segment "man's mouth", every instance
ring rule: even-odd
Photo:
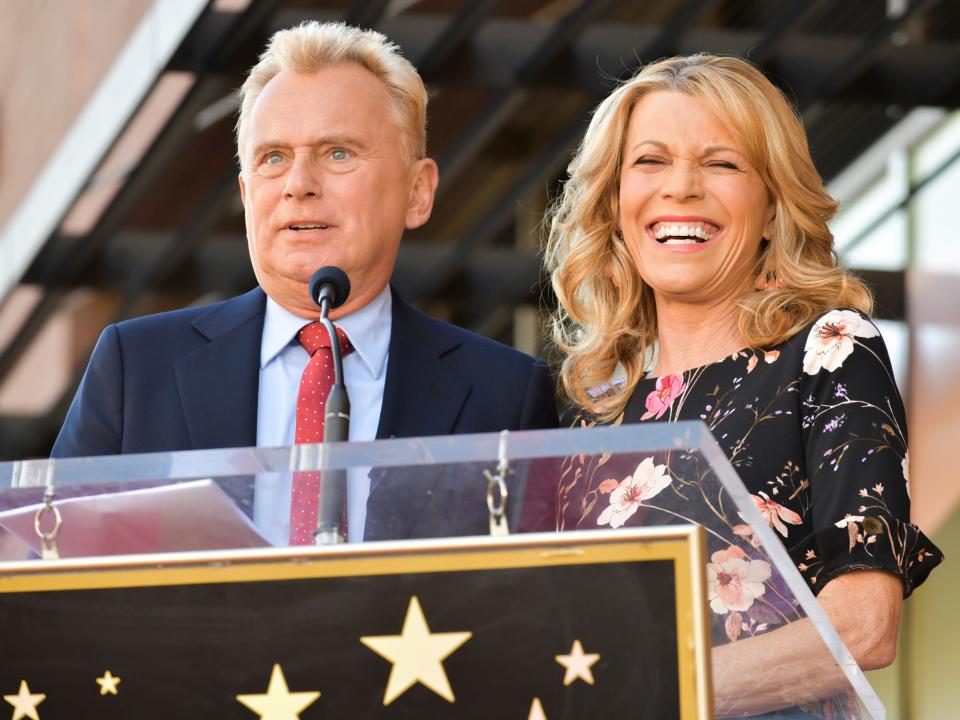
[[[648,227],[656,242],[666,245],[690,245],[701,244],[709,241],[721,231],[720,227],[712,223],[704,221],[696,222],[655,222]]]
[[[301,224],[292,224],[288,226],[290,230],[297,231],[309,231],[324,230],[329,228],[329,226],[325,224],[315,224],[303,223]]]

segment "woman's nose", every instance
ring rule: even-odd
[[[670,166],[664,176],[664,181],[662,187],[662,196],[674,199],[684,200],[702,197],[703,193],[699,168],[697,165],[681,162],[677,162]]]

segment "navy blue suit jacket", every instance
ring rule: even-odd
[[[64,457],[251,446],[256,445],[260,350],[266,298],[260,287],[218,304],[142,317],[107,327],[102,333],[52,451],[52,457]],[[420,313],[393,292],[391,335],[378,438],[423,436],[557,427],[552,378],[545,365],[513,349]],[[418,530],[410,526],[410,513],[392,511],[388,528],[386,516],[368,513],[367,537],[395,537],[455,534],[482,530],[437,521],[450,514],[450,504],[464,501],[458,489],[439,493],[435,478],[427,495],[435,498],[439,515]],[[370,503],[386,503],[389,494],[376,480]],[[415,495],[408,486],[393,499]],[[398,483],[415,482],[396,473]],[[418,505],[414,514],[425,519]]]

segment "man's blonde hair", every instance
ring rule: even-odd
[[[657,339],[657,317],[653,293],[639,275],[619,232],[619,187],[623,145],[634,106],[651,92],[678,92],[704,101],[734,132],[765,183],[776,210],[775,226],[763,246],[754,271],[758,290],[739,298],[739,330],[747,346],[764,349],[784,342],[827,309],[850,306],[869,314],[873,299],[864,285],[838,265],[828,222],[837,209],[813,163],[802,122],[782,93],[751,64],[739,58],[699,54],[663,60],[646,66],[598,105],[579,149],[569,166],[569,179],[547,218],[546,264],[559,305],[552,319],[552,338],[563,357],[560,384],[569,400],[604,420],[616,419],[645,372],[645,362]],[[619,365],[627,375],[622,391],[595,399],[586,391],[607,382]]]
[[[402,137],[404,155],[410,161],[425,157],[427,93],[422,80],[413,65],[400,54],[398,46],[376,31],[359,29],[342,23],[324,23],[310,21],[275,33],[258,62],[251,70],[240,91],[240,109],[236,129],[238,156],[242,167],[245,158],[247,127],[250,115],[259,95],[270,80],[284,70],[309,74],[337,64],[352,63],[369,70],[385,85]]]

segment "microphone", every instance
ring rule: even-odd
[[[347,274],[340,268],[333,266],[326,266],[320,268],[313,273],[309,281],[308,287],[311,299],[323,310],[322,301],[324,297],[328,297],[330,301],[330,309],[335,309],[343,305],[349,295],[351,287]]]
[[[346,272],[334,266],[324,266],[315,271],[311,277],[308,286],[311,299],[320,307],[320,321],[328,331],[334,364],[334,382],[326,400],[323,443],[347,441],[349,433],[350,402],[343,378],[341,349],[335,327],[329,318],[330,310],[342,306],[349,296],[350,282]],[[324,470],[321,478],[317,528],[314,534],[315,544],[322,545],[345,542],[341,520],[346,494],[346,470]]]

